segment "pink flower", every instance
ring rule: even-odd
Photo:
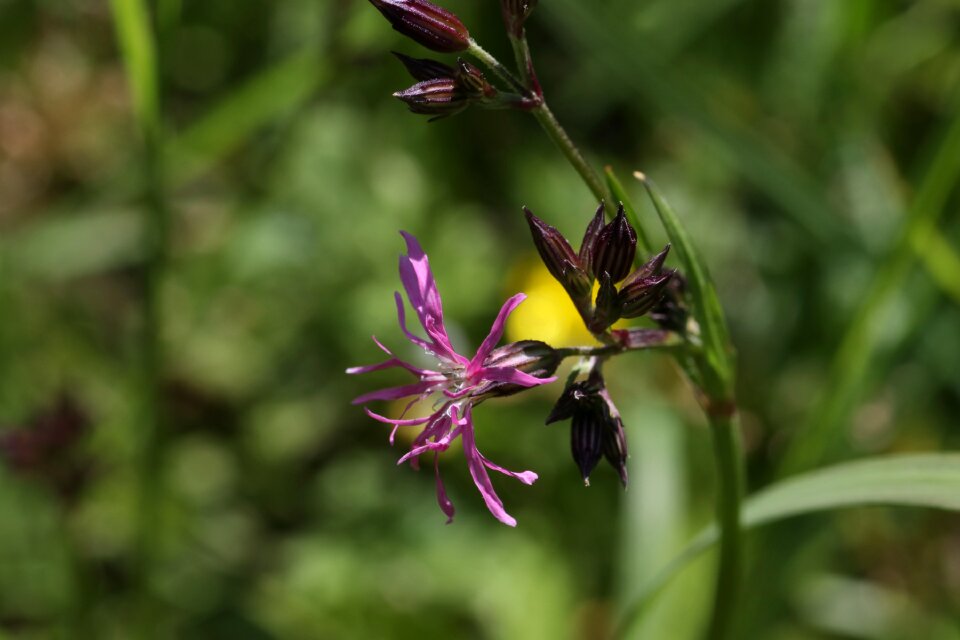
[[[539,477],[532,471],[512,472],[488,460],[477,450],[472,417],[472,406],[509,385],[530,387],[553,382],[555,377],[539,378],[512,366],[496,366],[487,360],[502,335],[507,317],[526,297],[519,293],[505,302],[486,337],[471,359],[454,351],[444,325],[441,301],[427,257],[415,238],[409,234],[401,232],[407,244],[408,255],[399,257],[399,274],[409,302],[416,313],[427,339],[412,333],[407,329],[403,302],[399,293],[395,293],[399,325],[408,339],[437,361],[434,369],[419,368],[397,358],[374,336],[374,341],[390,358],[378,364],[347,369],[349,375],[397,367],[402,367],[417,377],[417,383],[383,389],[362,395],[354,400],[354,404],[413,397],[403,413],[422,400],[437,394],[436,410],[426,418],[392,419],[364,409],[373,419],[395,426],[389,437],[392,445],[398,427],[424,425],[423,431],[414,439],[410,450],[399,459],[398,464],[409,460],[415,468],[420,454],[433,452],[438,502],[450,523],[455,509],[446,494],[439,472],[437,458],[457,437],[461,438],[470,473],[490,512],[503,523],[515,527],[517,521],[506,512],[490,481],[487,468],[515,478],[529,485]]]

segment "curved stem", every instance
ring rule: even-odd
[[[739,598],[741,575],[741,551],[742,529],[740,518],[742,495],[742,466],[738,431],[734,418],[730,415],[710,415],[714,455],[717,472],[717,520],[720,531],[720,541],[719,560],[713,606],[707,637],[712,640],[725,640],[731,637],[731,630]]]

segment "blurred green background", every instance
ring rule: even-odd
[[[534,487],[493,479],[518,528],[503,527],[488,514],[456,449],[440,463],[458,517],[449,527],[436,505],[432,474],[394,465],[407,439],[390,449],[385,428],[348,403],[357,394],[405,379],[388,373],[348,378],[344,368],[379,360],[371,333],[410,358],[392,308],[401,228],[418,235],[432,259],[455,344],[471,354],[506,296],[525,288],[538,315],[510,330],[568,339],[569,309],[545,292],[520,209],[523,204],[576,239],[597,205],[529,115],[475,110],[429,125],[389,96],[412,83],[389,50],[423,57],[362,0],[156,2],[150,6],[159,36],[162,171],[171,221],[169,259],[159,276],[162,428],[154,434],[142,406],[146,205],[142,145],[109,3],[0,0],[0,422],[3,435],[30,431],[64,392],[75,399],[90,424],[83,437],[41,465],[0,464],[0,638],[602,638],[640,585],[712,516],[713,473],[708,434],[689,389],[663,355],[627,356],[612,364],[607,377],[630,434],[632,484],[626,493],[605,465],[585,489],[570,458],[567,425],[542,426],[559,384],[476,410],[480,449],[497,463],[541,474]],[[750,491],[798,470],[877,452],[951,450],[960,445],[960,197],[960,3],[955,0],[603,0],[543,0],[527,26],[540,77],[552,109],[598,166],[643,170],[657,180],[701,247],[720,289],[739,354],[739,395]],[[870,508],[798,519],[751,534],[740,638],[960,638],[960,520],[932,511]],[[643,638],[696,638],[714,581],[708,557],[674,583],[636,633]],[[506,61],[510,57],[496,1],[446,0],[482,45]],[[640,215],[664,241],[645,202]]]

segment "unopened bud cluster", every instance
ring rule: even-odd
[[[394,96],[407,104],[412,112],[434,116],[431,120],[442,118],[459,112],[473,104],[485,104],[497,101],[499,93],[486,79],[480,69],[459,57],[455,68],[435,60],[414,58],[395,52],[396,57],[400,60],[417,83],[405,90],[394,93]]]
[[[598,370],[593,370],[587,380],[568,385],[547,418],[547,424],[566,419],[571,419],[571,451],[585,484],[589,485],[589,476],[603,456],[617,472],[624,487],[628,481],[626,462],[628,454],[626,437],[621,417],[606,388],[604,379]]]
[[[557,229],[547,224],[528,209],[524,209],[534,242],[547,269],[563,286],[581,314],[588,328],[595,333],[603,333],[618,319],[639,317],[651,311],[661,302],[666,287],[674,275],[674,271],[663,271],[663,265],[669,251],[669,246],[634,271],[630,272],[636,253],[637,237],[635,231],[628,221],[621,204],[614,220],[604,225],[604,207],[601,203],[586,229],[579,251],[575,253],[570,244]],[[595,281],[599,283],[595,299],[591,301]]]

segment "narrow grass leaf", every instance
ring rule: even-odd
[[[743,528],[747,529],[794,516],[849,507],[868,506],[908,506],[960,511],[960,453],[926,453],[877,457],[837,465],[810,472],[781,481],[757,493],[746,501],[742,515]],[[712,525],[704,529],[689,542],[685,549],[645,586],[640,596],[625,613],[620,628],[622,637],[643,613],[649,603],[683,568],[718,541],[718,529]]]
[[[138,124],[146,136],[156,135],[159,129],[159,104],[157,74],[157,57],[156,48],[147,7],[142,0],[111,0],[110,4],[114,19],[115,27],[133,102],[133,108]]]
[[[654,184],[643,173],[635,172],[634,176],[643,184],[672,243],[672,248],[684,266],[693,303],[693,310],[700,328],[705,358],[710,367],[706,373],[711,377],[702,382],[709,387],[705,389],[713,398],[728,398],[731,394],[733,373],[732,350],[722,308],[714,286],[705,263],[696,249],[682,223]]]

